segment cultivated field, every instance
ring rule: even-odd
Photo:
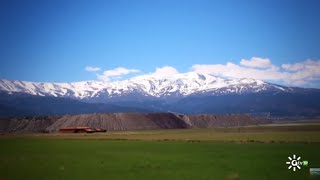
[[[320,124],[305,124],[303,125],[258,126],[235,128],[197,129],[173,130],[157,130],[120,132],[110,132],[103,134],[18,134],[2,135],[0,139],[1,146],[0,151],[0,179],[309,179],[309,167],[320,167]],[[295,172],[287,169],[286,160],[291,154],[296,154],[309,161],[309,166]]]

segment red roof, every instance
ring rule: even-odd
[[[86,132],[90,132],[88,133],[95,132],[106,132],[106,130],[104,129],[99,128],[95,129],[96,128],[85,127],[85,126],[83,127],[79,126],[77,127],[64,127],[59,129],[59,131],[64,131],[71,130],[75,132],[77,132],[77,130],[84,130]]]
[[[62,127],[64,128],[60,128],[60,130],[73,130],[86,129],[92,129],[89,127]]]

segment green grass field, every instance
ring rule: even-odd
[[[57,134],[41,135],[37,134],[23,135],[3,135],[0,139],[1,146],[0,151],[0,179],[256,179],[309,179],[309,167],[320,167],[320,135],[319,126],[286,127],[249,127],[240,129],[236,128],[222,129],[160,130],[146,131],[114,132],[103,134],[73,134],[63,135]],[[286,160],[291,154],[296,154],[309,161],[309,166],[295,172],[287,169]]]

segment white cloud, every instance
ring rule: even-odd
[[[285,70],[290,71],[297,71],[303,69],[303,64],[301,63],[297,63],[295,64],[282,64],[282,68]]]
[[[200,73],[208,73],[213,75],[226,77],[233,78],[250,78],[263,80],[268,81],[276,81],[281,82],[287,85],[294,86],[307,86],[311,85],[314,80],[320,80],[320,61],[309,60],[298,63],[292,64],[282,64],[282,69],[272,64],[271,61],[259,64],[260,63],[255,63],[251,64],[246,61],[242,60],[239,65],[228,62],[227,64],[197,64],[192,66],[193,71]]]
[[[225,65],[221,64],[207,65],[203,65],[197,64],[192,66],[193,71],[200,73],[206,73],[218,76],[220,76],[232,78],[250,78],[264,80],[281,80],[287,75],[280,72],[275,68],[263,69],[259,69],[240,66],[229,62]]]
[[[164,78],[172,76],[176,74],[179,74],[179,72],[174,68],[170,66],[163,66],[165,67],[160,67],[156,68],[156,70],[154,72],[146,74],[140,75],[133,78],[147,78],[151,77],[156,78]]]
[[[99,74],[97,75],[99,80],[105,81],[109,81],[113,79],[119,79],[124,75],[126,75],[130,73],[136,73],[141,71],[137,69],[129,69],[121,67],[116,68],[111,70],[107,70],[102,73],[104,74]]]
[[[290,64],[283,64],[279,66],[272,64],[271,60],[267,58],[262,58],[254,57],[249,60],[242,59],[238,64],[229,62],[225,64],[196,64],[192,66],[192,71],[199,73],[204,73],[230,78],[247,78],[258,79],[266,81],[270,81],[285,85],[294,86],[315,87],[314,85],[315,81],[320,81],[320,60],[308,60],[296,63]],[[140,72],[140,70],[134,69],[129,69],[122,67],[117,67],[119,68],[104,71],[102,74],[97,74],[98,79],[104,81],[108,81],[117,80],[121,79],[124,75]],[[180,73],[173,67],[169,66],[165,66],[156,68],[154,72],[136,76],[133,78],[143,78],[147,77],[164,78],[172,76]]]
[[[271,63],[270,59],[266,58],[252,57],[250,60],[242,59],[240,62],[241,65],[249,67],[262,68],[271,68],[275,66]]]
[[[284,81],[290,83],[293,82],[297,82],[297,85],[302,85],[316,80],[320,80],[320,60],[317,61],[313,60],[307,60],[302,62],[293,64],[284,64],[283,63],[282,68],[290,73],[290,77]]]
[[[320,66],[320,61],[307,60],[299,63],[291,64],[282,64],[282,68],[289,71],[297,71],[307,69],[313,69]]]
[[[157,68],[156,68],[155,72],[151,74],[152,76],[161,77],[168,77],[179,73],[176,69],[170,66],[163,66],[165,67]]]
[[[98,67],[87,66],[86,65],[85,70],[89,72],[94,72],[102,70]]]

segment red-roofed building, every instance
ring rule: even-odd
[[[98,128],[98,129],[87,127],[63,127],[65,128],[60,128],[59,131],[61,133],[87,133],[102,132],[106,132],[106,130],[104,129]]]

